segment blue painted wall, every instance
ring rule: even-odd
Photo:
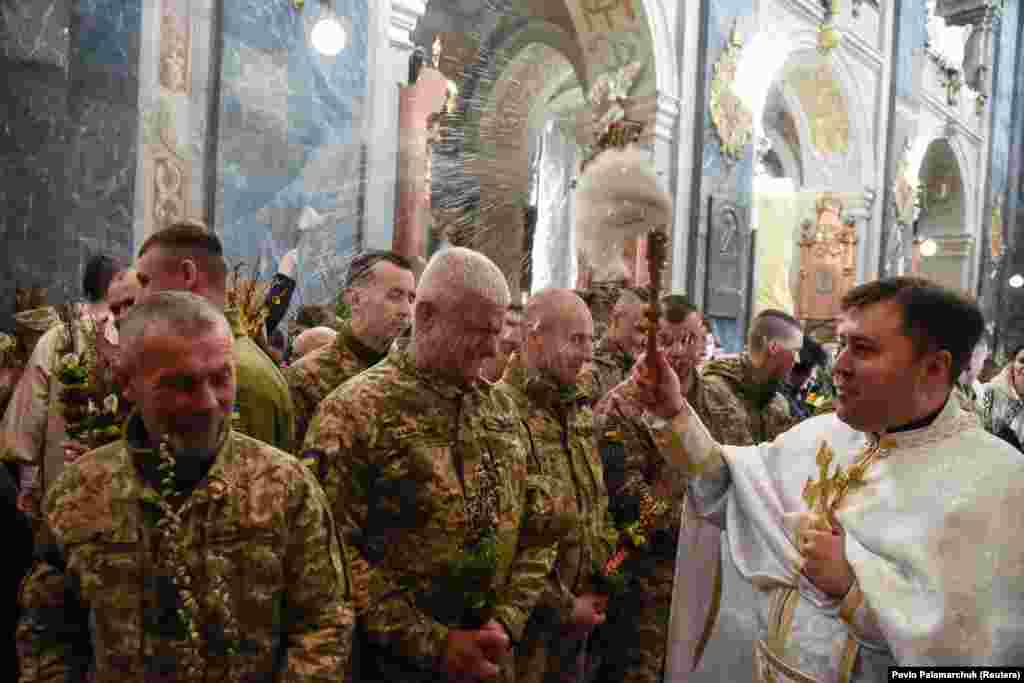
[[[224,11],[224,46],[221,92],[221,123],[218,145],[218,176],[217,227],[232,263],[258,264],[263,275],[276,271],[278,261],[290,248],[299,247],[300,286],[292,306],[328,301],[336,292],[341,270],[356,246],[360,207],[362,126],[367,94],[368,29],[369,15],[367,0],[335,0],[332,4],[347,28],[347,45],[336,57],[324,57],[311,46],[307,35],[324,10],[320,2],[307,2],[302,12],[281,0],[226,0]],[[333,216],[319,230],[299,235],[295,223],[304,206]]]
[[[1017,43],[1020,7],[1018,2],[1006,2],[999,26],[995,70],[993,76],[993,91],[991,99],[993,122],[991,136],[990,174],[991,184],[990,199],[1007,192],[1011,138],[1013,134],[1013,104],[1015,92],[1024,93],[1022,85],[1015,77],[1015,70],[1020,47]]]
[[[721,150],[711,121],[709,103],[711,81],[714,74],[714,68],[726,45],[736,19],[740,18],[742,34],[743,18],[751,16],[754,10],[752,0],[710,0],[708,10],[708,27],[707,58],[705,68],[704,129],[710,133],[705,139],[702,169],[704,191],[708,191],[710,186],[719,183],[726,172]],[[753,188],[753,145],[748,145],[745,156],[733,166],[736,198],[740,206],[749,206]],[[753,38],[752,34],[742,35],[745,44]]]
[[[729,166],[723,157],[710,115],[710,88],[715,66],[727,45],[735,20],[739,18],[740,32],[745,45],[753,39],[752,23],[749,18],[754,12],[754,3],[750,0],[709,0],[707,11],[707,42],[703,109],[705,135],[702,153],[702,172],[700,202],[703,221],[707,220],[706,212],[709,194],[732,196],[740,206],[749,206],[752,200],[753,186],[753,144],[747,145],[743,157]],[[708,318],[722,347],[728,353],[736,353],[742,350],[744,343],[743,321],[733,318],[716,318]],[[702,289],[704,285],[703,279],[695,285]]]
[[[899,17],[900,29],[894,57],[895,79],[895,89],[897,97],[908,99],[913,97],[914,69],[913,65],[915,53],[923,48],[927,35],[927,11],[926,0],[902,0],[899,9]]]

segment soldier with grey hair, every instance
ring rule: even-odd
[[[236,391],[232,328],[217,307],[196,294],[164,291],[133,307],[119,328],[126,351],[120,363],[124,396],[136,405],[121,441],[90,452],[67,467],[45,499],[43,517],[49,542],[22,589],[18,645],[23,681],[75,679],[91,671],[98,683],[125,679],[166,681],[345,680],[354,621],[341,549],[323,493],[309,472],[290,455],[232,430],[230,418]]]
[[[560,536],[550,523],[555,483],[546,477],[529,475],[525,439],[512,401],[479,377],[484,363],[495,355],[510,296],[502,271],[483,255],[460,247],[438,252],[426,266],[416,293],[411,339],[396,341],[385,360],[340,386],[320,404],[307,435],[303,460],[317,473],[330,501],[348,552],[359,624],[357,646],[361,680],[420,682],[482,680],[517,681],[511,645],[521,639],[525,624],[548,581]]]

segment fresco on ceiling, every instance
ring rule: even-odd
[[[850,123],[845,99],[829,65],[823,63],[807,65],[796,65],[790,68],[787,75],[787,82],[796,94],[806,117],[812,146],[820,155],[845,155],[849,148]]]

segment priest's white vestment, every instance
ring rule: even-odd
[[[1024,455],[980,428],[976,418],[950,399],[932,423],[923,428],[877,436],[853,430],[831,413],[803,422],[771,442],[747,448],[717,445],[687,406],[672,422],[650,421],[663,455],[693,475],[689,488],[700,512],[724,518],[728,551],[742,576],[753,583],[758,594],[760,633],[755,645],[755,680],[831,683],[846,681],[886,681],[888,666],[1021,665],[1024,661],[1024,543],[1017,539],[1024,522]],[[875,450],[861,486],[849,490],[836,514],[845,534],[845,551],[857,580],[842,600],[823,595],[801,572],[803,561],[794,536],[795,521],[809,512],[801,494],[807,481],[820,478],[816,456],[821,440],[828,441],[843,468]],[[699,601],[683,582],[701,567],[686,567],[686,557],[680,552],[666,681],[683,681],[692,660],[693,637],[683,616]]]

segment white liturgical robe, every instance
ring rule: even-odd
[[[1016,538],[1024,523],[1024,455],[981,429],[976,419],[950,399],[930,426],[881,437],[857,432],[831,413],[803,422],[769,443],[748,447],[718,446],[688,408],[670,423],[654,420],[653,430],[665,457],[694,475],[689,487],[701,512],[724,507],[728,550],[739,572],[757,588],[760,635],[755,645],[756,681],[887,681],[887,666],[1020,665],[1024,662],[1024,544]],[[845,552],[857,580],[843,599],[828,598],[801,573],[803,561],[794,537],[795,521],[809,513],[802,494],[806,481],[820,479],[816,456],[822,439],[833,448],[836,463],[845,468],[873,448],[879,449],[859,486],[848,491],[836,514],[845,534]],[[677,631],[671,635],[669,661],[692,661],[691,636]],[[679,600],[685,589],[673,597],[673,612],[688,610]],[[701,567],[677,569],[678,582]]]

